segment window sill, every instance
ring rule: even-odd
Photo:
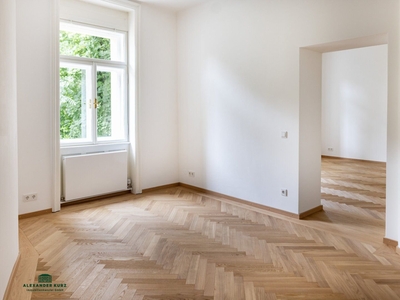
[[[120,142],[100,144],[96,144],[76,145],[61,145],[60,148],[60,153],[62,157],[64,155],[83,154],[101,152],[108,151],[125,150],[129,150],[130,144],[130,142],[124,141],[120,141]]]

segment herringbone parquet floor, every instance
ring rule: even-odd
[[[126,195],[105,200],[65,207],[60,213],[20,220],[21,244],[31,256],[36,266],[32,273],[36,282],[40,273],[52,274],[54,283],[64,283],[68,286],[62,293],[28,292],[22,296],[34,299],[155,299],[316,299],[400,299],[400,258],[394,251],[383,244],[385,199],[385,164],[323,159],[322,195],[324,210],[304,220],[298,220],[272,213],[266,213],[256,209],[252,211],[225,199],[221,199],[178,187],[138,196]]]

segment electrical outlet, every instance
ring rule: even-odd
[[[328,151],[333,151],[333,149],[334,148],[330,147],[329,146]]]
[[[195,177],[195,172],[191,171],[189,171],[188,174],[189,177]]]
[[[34,201],[38,199],[38,194],[36,193],[32,193],[30,194],[24,194],[22,197],[23,201],[27,202]]]
[[[281,189],[281,196],[287,197],[288,195],[288,190],[286,189]]]

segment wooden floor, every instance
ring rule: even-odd
[[[24,272],[17,273],[19,287],[12,287],[12,300],[35,299],[225,299],[400,299],[400,257],[390,248],[383,245],[385,210],[385,164],[323,158],[322,199],[324,210],[301,221],[255,209],[253,211],[224,199],[219,199],[178,187],[139,196],[126,195],[100,201],[66,207],[59,213],[20,220],[22,253],[26,252]],[[54,283],[65,283],[67,287],[64,292],[22,292],[21,282],[37,282],[39,274],[52,274]]]

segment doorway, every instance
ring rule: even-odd
[[[321,99],[323,85],[322,70],[324,53],[382,45],[387,45],[387,35],[378,35],[374,36],[336,42],[300,48],[300,130],[299,153],[300,158],[299,169],[299,204],[300,213],[308,210],[321,204],[321,154],[324,154],[321,148],[322,134],[321,125],[322,106]],[[333,152],[335,147],[339,150],[340,146],[328,146],[324,145],[325,148],[334,148],[325,150]],[[361,143],[365,149],[367,146]],[[366,157],[360,157],[363,159],[369,159]],[[387,102],[387,96],[384,100]],[[353,114],[350,119],[356,115]]]

